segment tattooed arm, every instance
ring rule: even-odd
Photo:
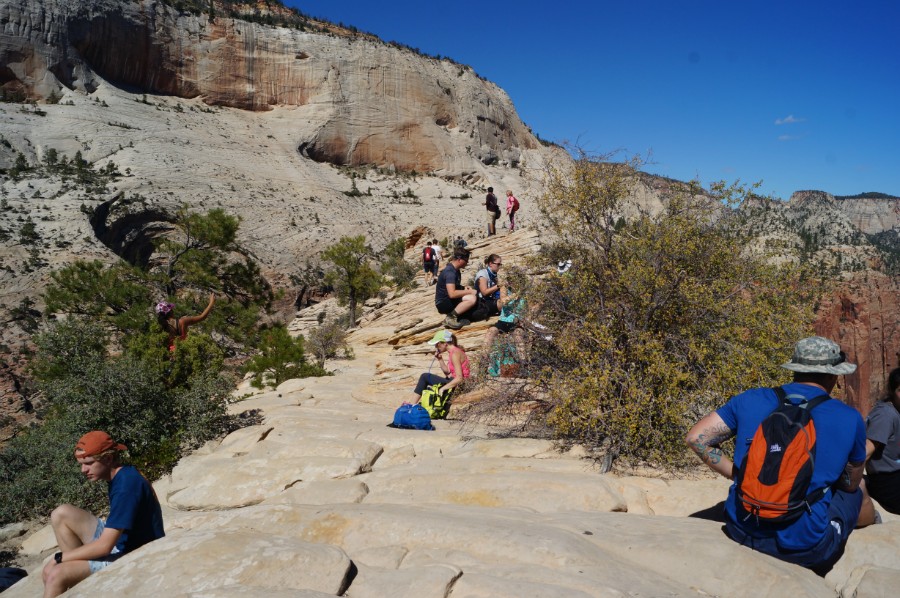
[[[733,436],[735,432],[729,428],[716,412],[711,412],[695,424],[688,433],[685,440],[688,445],[701,459],[705,463],[714,471],[729,479],[733,479],[733,463],[717,445]]]
[[[848,462],[842,475],[837,482],[837,488],[850,492],[854,492],[862,480],[865,467],[865,461],[860,463]]]

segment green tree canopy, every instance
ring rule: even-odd
[[[366,245],[364,235],[350,237],[343,237],[335,244],[327,248],[322,254],[322,258],[334,265],[334,269],[326,274],[326,282],[334,286],[338,298],[342,305],[348,305],[350,316],[351,325],[355,325],[357,305],[374,295],[382,285],[382,278],[370,265],[371,250]]]

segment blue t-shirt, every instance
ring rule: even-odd
[[[862,463],[865,459],[865,425],[859,412],[837,400],[829,400],[816,407],[812,413],[817,436],[815,463],[809,492],[833,485],[842,475],[848,462]],[[731,485],[725,505],[726,517],[751,537],[775,537],[780,547],[786,550],[803,550],[815,547],[823,537],[829,523],[828,508],[833,495],[829,492],[796,520],[786,524],[757,524],[755,517],[747,519],[735,496],[735,484]],[[746,391],[731,398],[728,403],[716,411],[728,427],[735,432],[734,466],[740,467],[759,424],[778,406],[778,399],[771,389],[757,388]],[[804,384],[790,383],[783,387],[789,398],[796,403],[824,394],[820,388]]]
[[[438,304],[451,300],[447,290],[447,285],[453,285],[454,289],[458,290],[461,286],[461,272],[454,267],[451,262],[440,272],[435,288],[435,303]]]
[[[165,536],[160,504],[149,482],[133,466],[127,465],[121,468],[109,483],[110,513],[106,521],[105,527],[123,531],[116,546],[119,552],[129,552],[151,541]]]

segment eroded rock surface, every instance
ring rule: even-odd
[[[560,454],[545,440],[488,438],[488,430],[467,428],[463,436],[458,420],[437,421],[434,433],[386,428],[397,402],[393,394],[371,386],[377,363],[392,363],[395,357],[389,345],[365,342],[380,332],[374,325],[351,335],[357,359],[333,362],[336,376],[292,381],[235,404],[233,409],[263,408],[265,423],[240,430],[184,459],[170,476],[154,485],[164,505],[167,536],[126,557],[73,588],[71,596],[243,596],[456,597],[689,596],[891,596],[900,572],[900,557],[893,548],[900,518],[887,514],[887,523],[853,533],[845,557],[826,578],[740,547],[723,535],[720,522],[708,518],[727,491],[728,481],[708,476],[694,480],[601,475],[575,452]],[[8,591],[8,596],[31,596],[41,591],[37,565],[31,577]],[[26,544],[28,551],[50,555],[53,541],[46,528]]]

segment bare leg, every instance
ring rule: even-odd
[[[77,548],[92,541],[98,524],[98,518],[89,512],[65,503],[57,508],[51,513],[51,523],[60,550],[64,552]]]
[[[69,589],[88,577],[90,574],[90,566],[88,561],[71,561],[58,564],[51,559],[45,566],[42,574],[44,585],[44,598],[53,598],[65,592]]]
[[[462,299],[460,303],[455,307],[453,311],[459,316],[472,309],[476,304],[476,296],[473,294],[469,295],[465,295]]]
[[[497,328],[492,325],[488,330],[485,336],[484,345],[485,349],[489,355],[492,350],[494,343],[499,332]]]
[[[863,493],[863,499],[857,523],[856,528],[860,528],[868,526],[875,523],[875,512],[874,504],[869,495],[865,485],[865,480],[860,481],[860,488]]]

